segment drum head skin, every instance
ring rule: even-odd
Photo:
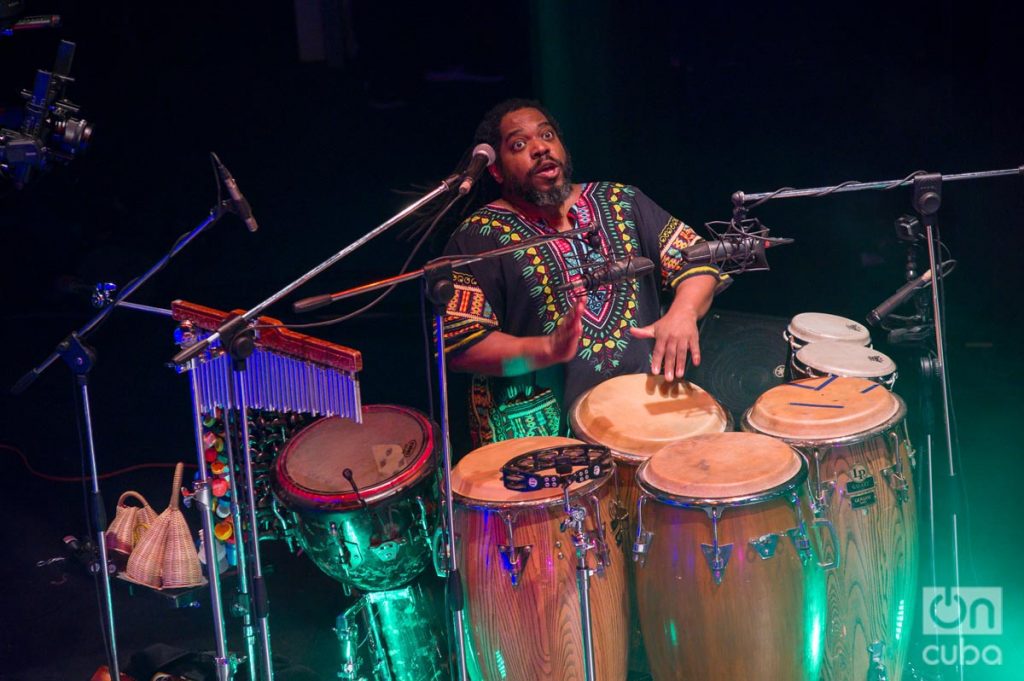
[[[863,378],[833,377],[804,379],[773,388],[760,396],[746,416],[748,424],[759,432],[789,440],[800,441],[838,439],[875,430],[888,422],[903,411],[902,401],[879,384]]]
[[[809,312],[795,315],[789,324],[788,332],[791,336],[805,343],[827,341],[835,341],[853,343],[867,346],[870,342],[870,334],[866,327],[850,319],[830,314]]]
[[[642,466],[637,475],[642,488],[671,503],[673,499],[696,504],[703,501],[729,503],[746,500],[752,501],[772,496],[782,489],[798,484],[806,474],[806,464],[793,448],[777,439],[754,433],[729,432],[697,436],[668,445],[657,452]]]
[[[796,352],[796,358],[798,363],[824,374],[869,378],[877,378],[888,376],[897,370],[896,364],[886,355],[872,348],[836,341],[825,341],[809,343]]]
[[[363,501],[369,502],[385,497],[418,481],[427,473],[434,448],[434,427],[424,415],[405,407],[386,405],[371,405],[363,408],[363,424],[338,417],[325,418],[311,424],[288,442],[276,464],[276,480],[288,502],[321,509],[354,507],[362,505],[342,471],[349,469]]]
[[[662,376],[643,374],[630,374],[609,379],[596,386],[579,398],[569,413],[572,431],[587,441],[609,447],[617,456],[640,463],[669,443],[696,435],[723,432],[729,428],[729,418],[724,408],[705,390],[687,381],[666,382]]]
[[[586,444],[578,440],[562,437],[537,436],[502,441],[489,444],[472,451],[453,468],[451,477],[452,491],[461,505],[479,507],[544,506],[560,502],[563,497],[562,489],[554,488],[525,492],[506,489],[502,481],[501,469],[511,459],[519,455],[546,448],[567,445],[579,445]],[[608,478],[571,484],[569,489],[575,493],[584,488],[596,487]]]

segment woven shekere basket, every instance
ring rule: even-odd
[[[183,469],[183,463],[178,463],[175,470],[169,506],[159,515],[130,554],[125,575],[128,579],[157,589],[193,587],[205,583],[192,538],[186,520],[178,507]]]
[[[148,502],[140,493],[130,490],[123,493],[118,500],[114,519],[108,527],[105,533],[105,539],[108,549],[114,551],[125,554],[130,554],[141,538],[157,518],[157,515]],[[133,506],[126,503],[127,498],[134,498],[141,506]]]

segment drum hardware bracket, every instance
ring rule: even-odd
[[[870,664],[866,681],[888,681],[889,677],[887,669],[882,659],[884,652],[885,644],[881,641],[875,641],[867,646],[867,651],[870,656]]]
[[[713,543],[710,545],[701,543],[701,549],[711,570],[715,584],[720,585],[724,576],[724,572],[732,555],[733,544],[720,544],[718,534],[718,522],[722,513],[722,508],[712,506],[704,509],[712,522]]]
[[[885,437],[886,448],[890,455],[893,462],[892,466],[882,469],[882,475],[889,483],[895,493],[897,501],[901,504],[909,502],[909,485],[903,474],[903,467],[900,458],[901,449],[899,435],[895,429],[888,431]]]
[[[606,529],[601,514],[600,502],[596,495],[592,495],[588,497],[594,511],[595,525],[595,531],[594,548],[596,552],[596,558],[595,573],[599,576],[603,576],[606,568],[611,565],[611,560],[609,548],[606,539]]]
[[[649,497],[645,496],[641,496],[638,500],[637,505],[637,531],[635,540],[633,546],[633,560],[638,563],[641,568],[645,565],[647,556],[654,533],[643,529],[643,507]]]
[[[519,546],[515,545],[513,523],[516,515],[502,512],[501,517],[506,530],[507,544],[497,546],[503,565],[509,574],[512,587],[518,586],[520,578],[525,568],[532,551],[533,546],[529,544]]]
[[[348,542],[339,535],[337,524],[331,520],[329,527],[329,534],[333,540],[338,549],[340,562],[343,569],[351,562],[351,553],[349,549],[346,545]]]
[[[628,520],[629,518],[627,509],[615,498],[611,503],[611,515],[610,524],[615,537],[616,545],[621,548],[625,540],[625,535],[628,528]]]
[[[785,531],[791,540],[797,552],[802,564],[806,565],[811,557],[811,548],[797,493],[794,490],[790,492],[789,499],[793,506],[797,517],[797,526]]]
[[[379,543],[375,546],[370,546],[370,551],[383,562],[392,562],[397,556],[401,547],[406,543],[406,539],[402,536]]]
[[[754,548],[762,560],[766,560],[774,556],[779,538],[778,534],[772,533],[753,539],[749,540],[749,544]]]

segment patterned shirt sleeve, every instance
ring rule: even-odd
[[[445,326],[444,339],[445,352],[460,351],[480,341],[499,326],[498,320],[482,289],[474,276],[468,272],[453,271],[455,295],[448,303],[444,321]]]
[[[637,227],[645,244],[649,244],[647,252],[657,250],[661,285],[666,290],[673,290],[683,281],[691,277],[704,275],[717,277],[716,294],[731,284],[731,279],[714,266],[708,265],[689,265],[682,258],[682,249],[703,240],[693,229],[667,212],[638,189],[633,188]]]
[[[717,267],[710,265],[687,264],[682,258],[681,250],[702,240],[690,227],[675,217],[669,216],[658,237],[660,267],[662,275],[662,284],[664,288],[674,290],[680,282],[692,276],[705,275],[715,276],[718,280],[716,287],[716,293],[722,290],[732,282],[726,274],[721,273]]]

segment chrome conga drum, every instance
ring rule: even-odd
[[[744,416],[743,429],[778,437],[802,451],[810,466],[809,485],[816,516],[830,519],[841,538],[841,566],[827,575],[828,616],[823,677],[830,680],[861,681],[871,672],[885,671],[890,681],[900,681],[907,658],[910,630],[917,597],[918,542],[913,479],[913,453],[904,424],[905,405],[898,396],[863,378],[832,377],[800,380],[771,389],[761,396]]]
[[[794,379],[837,376],[865,378],[882,384],[892,390],[897,377],[897,367],[894,361],[886,355],[872,348],[855,344],[836,341],[812,342],[800,348],[792,358],[792,371]]]
[[[639,614],[651,672],[655,681],[713,679],[818,680],[825,614],[825,570],[832,565],[820,565],[812,548],[814,523],[804,492],[807,462],[791,447],[777,439],[750,433],[722,433],[694,437],[664,447],[639,468],[636,479],[643,494],[638,503],[638,528],[634,554],[638,561],[635,575]]]
[[[374,591],[397,588],[409,582],[431,563],[433,520],[437,499],[435,442],[437,428],[421,413],[401,406],[375,405],[363,407],[363,424],[335,417],[318,420],[289,440],[275,464],[273,479],[274,493],[289,512],[296,527],[300,545],[319,568],[348,587]]]
[[[561,681],[583,681],[584,673],[580,601],[576,584],[576,554],[569,534],[559,527],[566,518],[562,488],[523,492],[506,489],[502,481],[501,468],[516,456],[549,447],[583,445],[579,440],[556,437],[530,437],[492,443],[469,453],[452,470],[456,543],[464,594],[471,669],[485,681],[557,679]],[[627,672],[628,618],[624,554],[615,544],[608,526],[613,499],[610,476],[569,486],[572,503],[586,507],[586,528],[597,544],[590,560],[596,571],[590,581],[590,606],[597,679],[604,681],[624,681]]]

